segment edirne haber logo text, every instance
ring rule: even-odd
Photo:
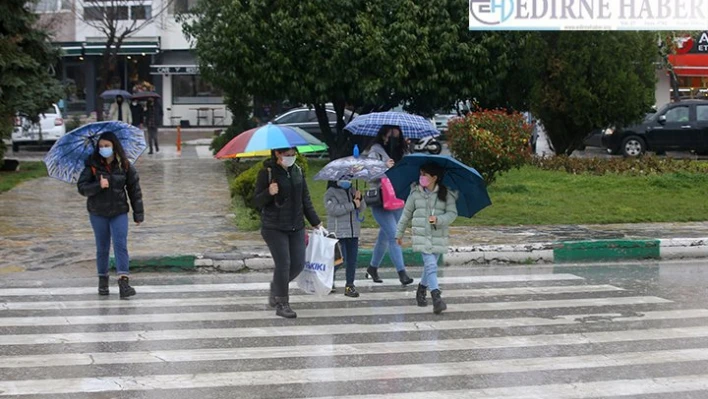
[[[708,24],[706,17],[708,13],[708,0],[469,0],[470,14],[470,26],[479,25],[484,25],[492,27],[499,27],[508,23],[512,25],[538,26],[540,21],[574,21],[613,20],[621,24],[631,20],[640,21],[650,20],[673,24],[681,24],[681,20],[702,20],[705,28]]]

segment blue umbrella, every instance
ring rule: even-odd
[[[383,125],[399,126],[405,138],[417,139],[440,135],[440,133],[436,128],[431,121],[421,116],[400,112],[379,112],[359,116],[346,125],[345,129],[351,132],[355,135],[375,137]]]
[[[458,191],[459,195],[457,206],[458,215],[465,217],[471,217],[475,214],[491,204],[484,180],[476,170],[448,156],[415,154],[406,156],[391,169],[387,173],[398,198],[407,198],[410,193],[412,183],[418,182],[420,174],[420,168],[424,163],[434,162],[445,168],[445,175],[443,179],[443,184],[450,189]]]
[[[124,90],[117,89],[113,89],[111,90],[107,90],[102,93],[101,92],[101,97],[105,99],[112,99],[118,96],[122,96],[126,99],[130,99],[132,96],[130,93]]]
[[[49,176],[70,183],[76,183],[85,166],[85,162],[94,152],[99,136],[105,132],[113,132],[118,138],[125,151],[129,161],[133,164],[147,147],[143,131],[131,125],[118,121],[92,123],[80,127],[66,134],[55,143],[44,159]]]

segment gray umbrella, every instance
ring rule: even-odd
[[[383,176],[388,169],[386,163],[378,159],[357,157],[349,156],[351,157],[340,158],[329,163],[313,178],[316,180],[326,180],[330,181],[349,180],[353,180],[357,179],[367,181],[374,180]]]

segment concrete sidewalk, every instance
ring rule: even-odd
[[[233,219],[228,184],[222,163],[213,159],[207,147],[199,142],[183,148],[181,154],[176,154],[176,147],[165,142],[160,153],[142,156],[136,165],[140,173],[146,211],[146,221],[142,226],[130,226],[129,247],[133,267],[235,271],[273,268],[268,252],[258,232],[237,232]],[[452,228],[451,249],[444,262],[459,265],[474,263],[540,263],[596,260],[695,257],[708,257],[708,223],[637,224],[590,226],[578,225],[554,226],[458,227]],[[0,273],[55,269],[95,260],[95,245],[85,206],[85,199],[78,194],[75,186],[47,178],[27,182],[0,196]],[[377,232],[373,229],[364,229],[361,239],[360,266],[368,263]],[[406,250],[406,264],[420,265],[419,255]]]

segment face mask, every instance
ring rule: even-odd
[[[343,181],[338,181],[337,183],[339,187],[346,190],[350,188],[351,188],[351,181],[341,180]]]
[[[132,104],[134,106],[138,105],[137,104],[137,101],[133,101]]]
[[[426,176],[420,176],[419,180],[419,184],[423,187],[427,187],[426,188],[430,185],[430,178],[429,178]]]
[[[99,147],[99,152],[102,157],[107,158],[111,157],[113,154],[113,148],[111,147],[101,147],[100,149]]]
[[[282,165],[288,168],[294,165],[296,160],[296,156],[283,156],[282,159]]]

